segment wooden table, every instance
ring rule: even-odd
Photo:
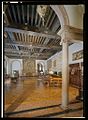
[[[48,85],[49,86],[57,86],[62,84],[62,78],[58,76],[48,75],[46,77],[45,75],[44,82],[44,83]]]

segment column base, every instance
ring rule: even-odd
[[[66,107],[61,104],[60,107],[61,109],[65,110],[69,110],[69,107],[67,105]]]

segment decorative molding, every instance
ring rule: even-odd
[[[66,25],[62,27],[58,34],[61,36],[61,45],[63,41],[65,42],[66,41],[71,42],[75,42],[79,41],[77,42],[83,41],[83,30],[81,29],[76,28],[69,26]]]
[[[83,34],[83,29],[76,28],[71,26],[65,25],[60,29],[60,30],[58,34],[60,35],[64,32],[76,33]]]

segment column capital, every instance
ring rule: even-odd
[[[69,32],[74,33],[83,34],[83,29],[76,28],[68,25],[63,25],[58,34],[60,35],[64,32]]]
[[[68,39],[61,39],[60,45],[62,45],[64,43],[68,43],[69,42]]]
[[[61,41],[60,45],[62,42],[62,41],[67,42],[67,41],[70,42],[75,43],[76,42],[80,43],[78,42],[83,42],[83,31],[80,29],[74,28],[70,26],[63,26],[63,27],[59,33],[58,33],[61,37]]]

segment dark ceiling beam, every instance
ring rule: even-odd
[[[42,56],[36,55],[32,55],[28,54],[24,55],[20,54],[10,54],[12,53],[8,54],[10,53],[5,53],[6,56],[9,56],[7,55],[12,56],[21,57],[19,56],[23,57],[21,56],[27,57],[31,57],[29,58],[36,57],[34,58],[38,57],[43,58],[48,58],[48,55],[40,55]]]
[[[17,54],[13,54],[9,53],[11,54],[7,53],[5,55],[9,56],[7,55],[12,56],[17,56],[15,57],[25,56],[23,57],[28,56],[30,55],[23,55]]]
[[[56,32],[57,28],[61,25],[57,23],[59,22],[55,19],[54,23],[52,24],[51,28],[53,32]]]
[[[37,25],[38,15],[37,11],[36,13],[35,20],[35,27]]]
[[[24,25],[25,23],[25,19],[24,16],[25,18],[24,13],[24,5],[22,5],[22,17]]]
[[[56,16],[56,18],[53,23],[51,27],[52,31],[56,33],[58,32],[58,29],[59,31],[61,26],[59,20]]]
[[[7,56],[8,58],[15,59],[31,59],[29,58],[31,57],[20,57],[22,56],[18,57],[14,56],[9,57],[11,56]],[[31,58],[32,60],[47,60],[49,58]]]
[[[30,26],[28,23],[28,25],[13,23],[15,24],[10,23],[10,25],[5,25],[4,27],[12,28],[24,30],[30,31],[34,32],[47,34],[55,36],[60,36],[56,34],[55,31],[53,32],[47,28],[43,28],[41,26],[41,28],[37,26],[39,25],[35,26]]]
[[[4,13],[4,20],[7,22],[5,24],[9,25],[10,23],[10,21],[9,21],[6,13]]]
[[[45,25],[45,27],[47,27],[50,19],[52,15],[53,11],[51,9],[50,14],[47,21]]]
[[[22,41],[20,32],[18,35],[18,36],[19,39],[17,40],[21,42]],[[16,42],[15,41],[15,43],[16,43]]]
[[[8,10],[7,8],[9,16],[12,24],[13,22],[13,21],[11,13],[9,8],[8,6]]]
[[[9,25],[9,22],[6,12],[8,8],[8,5],[4,5],[4,20],[7,22],[5,24]]]
[[[53,14],[53,16],[48,27],[50,28],[56,16],[56,14]]]
[[[17,54],[21,55],[19,54],[24,55],[29,55],[34,56],[39,55],[42,56],[40,55],[45,56],[52,54],[50,52],[48,53],[44,53],[34,52],[28,51],[20,50],[20,54],[17,50],[7,49],[5,49],[4,52],[6,54]]]
[[[31,26],[33,26],[33,22],[34,16],[34,5],[32,5],[32,15],[31,22]]]
[[[19,23],[21,24],[21,17],[20,12],[19,5],[17,5],[17,10]]]
[[[41,44],[41,37],[39,37],[38,44]]]
[[[14,5],[11,5],[12,10],[15,21],[17,24],[16,12],[14,8]]]
[[[46,38],[43,44],[46,45],[47,45],[47,43],[51,40],[47,38]],[[39,52],[41,52],[45,49],[42,48],[42,50],[41,48]]]
[[[24,37],[25,35],[24,39],[25,37],[25,44],[27,42],[27,38],[25,33]]]
[[[60,30],[61,26],[58,26],[55,32],[56,32],[56,33]]]
[[[46,38],[47,37],[43,37],[42,40],[42,44],[43,44]]]
[[[21,59],[30,59],[30,57],[28,56],[11,56],[7,55],[8,58]],[[49,58],[45,57],[41,57],[37,56],[39,57],[31,57],[32,61],[33,59],[36,60],[47,60]]]
[[[42,17],[39,17],[38,27],[39,26],[40,28],[41,18]]]
[[[8,7],[8,5],[4,5],[4,11],[5,13]]]
[[[12,44],[8,43],[5,43],[5,46],[14,45],[12,46],[17,46],[26,47],[30,49],[33,48],[37,48],[48,49],[52,49],[56,50],[62,47],[60,46],[61,47],[57,46],[54,46],[48,47],[45,45],[46,46],[42,45],[32,45],[32,46],[20,43],[21,42],[17,43],[18,42],[14,43],[10,43]],[[48,39],[45,40],[50,41]]]
[[[29,5],[27,5],[27,22],[29,25]]]
[[[11,54],[14,53],[19,53],[19,51],[6,48],[5,47],[4,52],[7,53]],[[25,54],[27,54],[31,52],[29,51],[28,51],[20,50],[20,53]]]
[[[27,30],[23,30],[22,28],[19,29],[17,28],[5,27],[4,31],[11,32],[19,33],[23,33],[28,35],[39,36],[48,38],[57,39],[55,38],[61,39],[61,37],[60,36],[56,34],[54,35],[52,34],[40,33]]]
[[[13,44],[15,41],[15,40],[12,32],[8,32],[8,34]]]
[[[17,33],[15,33],[16,39],[18,41],[19,41],[19,37]]]
[[[12,44],[15,43],[15,37],[14,36],[12,32],[8,32],[8,34],[10,38]],[[17,45],[15,44],[14,45],[19,52],[19,49]]]
[[[21,34],[22,38],[21,36],[23,42],[24,40],[24,33]]]

